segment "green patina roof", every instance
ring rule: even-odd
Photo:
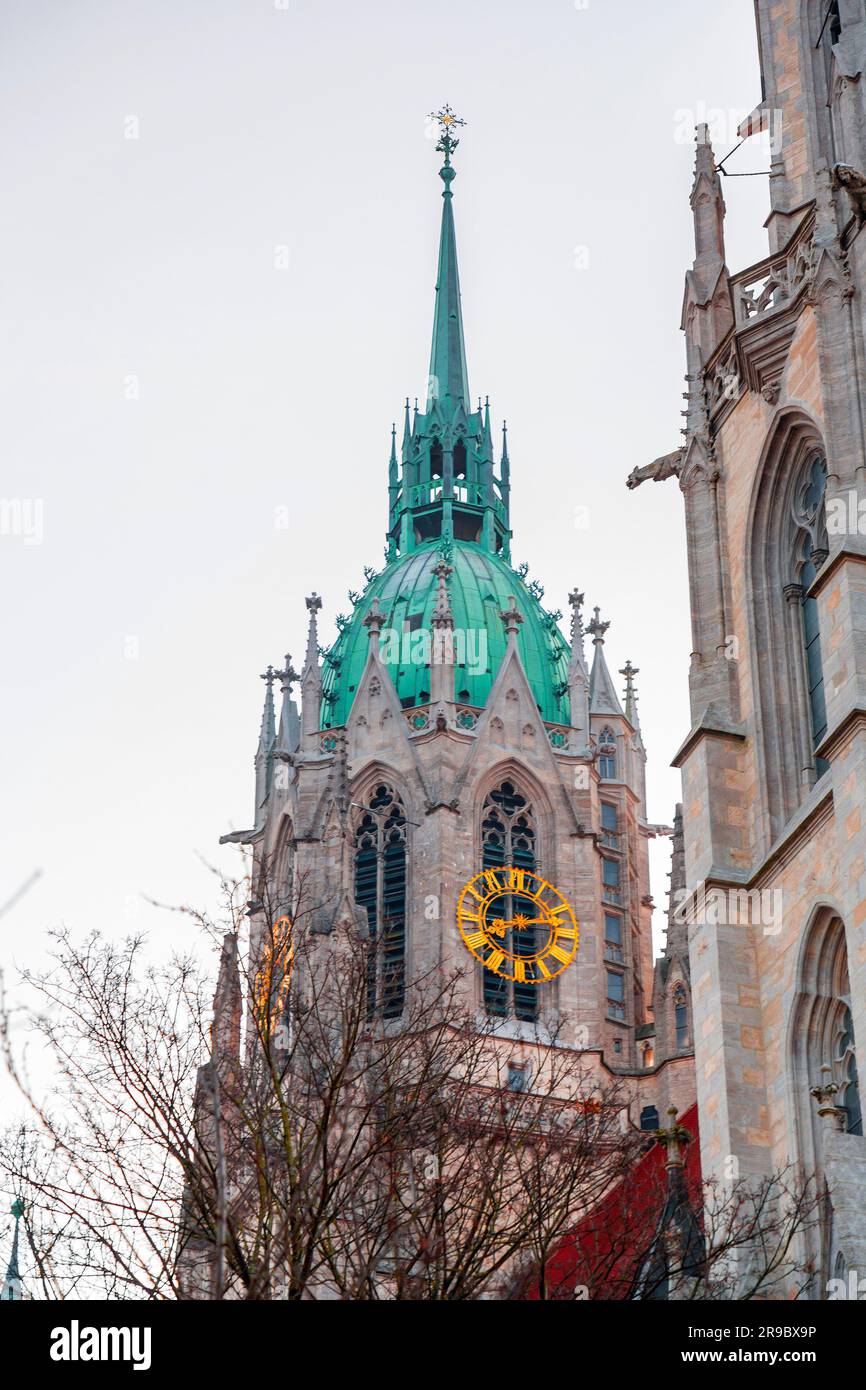
[[[473,542],[454,541],[448,561],[453,571],[447,582],[458,645],[460,632],[467,634],[464,664],[455,665],[455,697],[477,707],[484,706],[506,651],[505,629],[499,615],[513,594],[524,619],[517,638],[520,657],[544,721],[569,723],[568,698],[564,692],[570,652],[553,616],[548,614],[517,572],[503,559]],[[429,702],[430,670],[427,664],[390,660],[394,643],[388,639],[388,631],[407,635],[400,643],[401,653],[412,654],[412,628],[429,629],[438,586],[433,571],[441,556],[440,542],[433,540],[391,563],[368,584],[350,619],[325,659],[322,727],[345,725],[363,673],[369,650],[369,633],[362,623],[375,597],[386,620],[380,650],[400,700],[408,706]],[[473,657],[487,655],[479,670],[472,670]],[[486,653],[480,639],[486,637]]]
[[[370,652],[369,631],[363,624],[375,598],[385,622],[379,649],[404,708],[427,704],[431,693],[430,641],[437,586],[434,570],[445,548],[452,571],[448,583],[457,653],[453,699],[479,708],[485,704],[507,648],[501,614],[513,594],[524,620],[516,637],[521,659],[542,717],[547,723],[569,723],[567,676],[570,652],[553,615],[545,612],[536,593],[510,565],[510,465],[504,431],[498,477],[495,472],[489,405],[470,413],[451,186],[455,173],[450,159],[458,143],[452,132],[464,123],[446,106],[437,115],[442,136],[435,148],[446,156],[440,174],[444,188],[427,410],[415,413],[411,426],[407,400],[401,461],[397,457],[396,430],[392,430],[389,470],[389,519],[386,569],[371,579],[325,659],[322,728],[345,726]]]

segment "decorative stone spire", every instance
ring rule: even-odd
[[[291,696],[292,684],[301,678],[293,668],[290,654],[286,654],[284,668],[274,673],[281,682],[282,701],[277,742],[275,750],[276,755],[289,755],[295,752],[299,745],[300,727],[297,706]]]
[[[689,386],[689,406],[686,414],[687,438],[699,431],[701,423],[702,381],[699,374],[715,348],[733,324],[733,307],[725,258],[724,228],[725,206],[707,124],[697,126],[695,174],[690,199],[694,222],[695,256],[692,267],[687,271],[681,325],[687,334],[687,379]]]
[[[577,665],[586,670],[584,646],[584,633],[582,611],[585,594],[575,589],[568,594],[568,601],[571,611],[570,632],[572,665]]]
[[[589,692],[591,714],[603,714],[622,715],[623,713],[604,655],[604,636],[610,625],[610,621],[602,621],[600,617],[600,609],[596,606],[593,611],[594,616],[587,629],[593,640],[594,652]]]
[[[684,895],[686,888],[686,878],[682,803],[677,803],[673,823],[672,852],[669,891],[667,950],[671,947],[672,937],[681,932],[683,943],[686,939],[684,914],[680,909],[684,901]]]
[[[24,1214],[24,1202],[17,1198],[11,1205],[11,1214],[15,1220],[11,1253],[0,1295],[0,1302],[19,1301],[23,1300],[23,1290],[19,1267],[18,1251],[19,1247],[19,1226]]]
[[[306,597],[305,601],[309,616],[308,621],[308,633],[303,677],[311,666],[318,667],[318,641],[317,616],[322,607],[322,598],[314,591],[311,595]]]
[[[568,600],[571,610],[571,656],[568,675],[568,683],[570,707],[570,719],[572,727],[581,732],[588,744],[589,738],[589,679],[584,650],[584,634],[582,612],[584,594],[575,588],[568,594]]]
[[[456,175],[451,163],[451,156],[460,142],[451,133],[465,124],[446,104],[438,113],[431,113],[431,118],[439,123],[440,137],[435,148],[445,156],[440,176],[444,184],[442,217],[432,345],[429,374],[427,408],[428,414],[435,401],[444,402],[449,399],[452,411],[461,400],[467,409],[470,401],[461,306],[454,221],[453,217],[451,184]]]
[[[387,620],[385,615],[379,611],[379,598],[374,596],[369,610],[363,620],[363,625],[367,628],[370,641],[370,649],[378,654],[380,633]]]
[[[625,714],[636,731],[640,734],[640,725],[638,711],[638,698],[633,678],[639,673],[639,668],[634,668],[629,658],[618,673],[625,677],[626,683],[624,694],[625,706]]]
[[[331,794],[340,814],[344,819],[348,812],[349,802],[348,752],[346,736],[344,731],[340,731],[335,736],[335,744],[333,752],[333,764],[330,775],[329,782]]]
[[[454,619],[447,582],[453,571],[448,562],[450,548],[443,545],[440,549],[440,557],[433,571],[437,584],[437,594],[431,620],[433,635],[431,659],[431,703],[437,705],[454,700]]]
[[[440,558],[433,570],[433,574],[437,581],[437,596],[432,615],[432,624],[434,628],[454,628],[454,620],[447,583],[448,579],[453,572],[452,568],[447,562],[444,550],[440,553]]]
[[[592,638],[595,646],[603,645],[605,632],[610,628],[610,620],[602,621],[600,617],[600,609],[597,605],[593,611],[593,618],[587,628],[588,632]]]
[[[525,620],[516,605],[516,599],[514,595],[510,595],[508,608],[499,613],[504,625],[507,641],[509,645],[515,644],[519,627]]]
[[[725,207],[720,178],[715,162],[708,124],[702,123],[696,127],[696,149],[695,172],[690,198],[690,205],[693,210],[696,259],[696,265],[713,262],[724,263],[725,257],[724,229]]]
[[[254,822],[257,827],[261,822],[261,809],[267,800],[270,789],[273,753],[276,735],[273,689],[275,674],[273,666],[269,665],[266,671],[260,676],[266,683],[266,692],[261,722],[259,742],[254,762],[256,779]]]
[[[309,616],[307,644],[304,665],[301,676],[302,702],[302,732],[305,737],[310,737],[318,733],[320,721],[323,683],[318,653],[318,639],[317,616],[322,606],[322,598],[314,591],[305,601]]]
[[[237,947],[237,933],[229,932],[224,935],[221,952],[219,970],[213,1005],[213,1020],[211,1032],[211,1058],[218,1070],[237,1065],[240,1060],[240,1046],[242,999]]]

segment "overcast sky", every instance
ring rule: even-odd
[[[669,822],[680,790],[669,760],[688,729],[687,677],[690,641],[681,497],[675,481],[627,492],[625,475],[680,443],[684,355],[678,315],[691,246],[692,124],[711,115],[719,156],[734,144],[736,123],[761,97],[751,0],[685,6],[672,0],[534,0],[332,3],[315,0],[6,0],[0,17],[2,168],[2,496],[40,504],[27,512],[32,533],[0,535],[4,627],[1,904],[39,868],[43,876],[0,921],[4,962],[37,959],[50,924],[118,933],[147,926],[164,946],[182,930],[179,919],[142,905],[140,895],[207,905],[214,887],[196,854],[227,863],[218,835],[251,824],[254,754],[267,663],[304,653],[305,593],[324,595],[322,640],[383,551],[389,431],[406,395],[420,395],[427,375],[441,190],[426,114],[448,101],[464,118],[454,194],[471,393],[490,394],[496,425],[509,420],[515,562],[527,561],[556,608],[576,583],[611,622],[607,645],[612,670],[635,662],[648,761],[649,819]],[[727,179],[729,265],[737,269],[765,255],[766,178]],[[731,170],[766,169],[767,154],[754,139],[731,160]],[[668,846],[653,851],[655,898],[664,902]]]

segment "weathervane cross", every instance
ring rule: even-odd
[[[457,116],[450,106],[446,103],[439,111],[429,113],[429,119],[437,122],[440,129],[440,137],[435,149],[444,154],[446,165],[450,163],[450,157],[459,144],[459,140],[453,137],[452,131],[465,125],[465,121]]]

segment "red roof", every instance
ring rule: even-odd
[[[590,1299],[616,1300],[628,1298],[640,1264],[646,1255],[664,1203],[667,1187],[665,1167],[666,1152],[662,1145],[653,1142],[636,1164],[632,1177],[609,1192],[562,1242],[547,1262],[545,1297],[574,1299],[577,1286],[584,1286]],[[697,1105],[693,1104],[678,1120],[693,1136],[686,1153],[685,1172],[687,1188],[697,1211],[701,1210],[700,1190],[701,1178]],[[542,1296],[537,1275],[532,1275],[518,1298],[536,1300]]]

